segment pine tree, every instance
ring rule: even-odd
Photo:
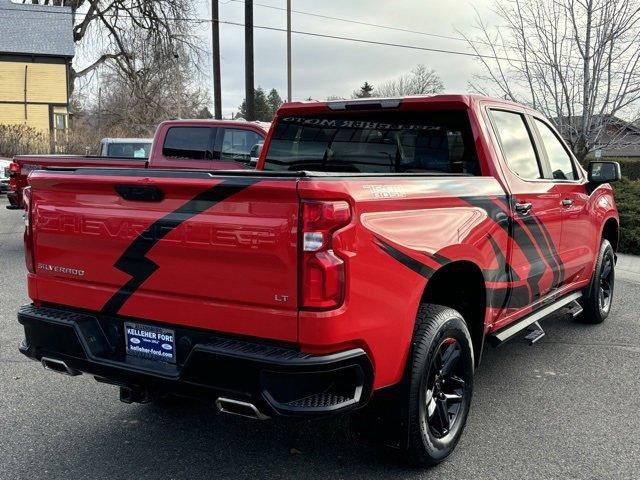
[[[263,121],[271,121],[273,117],[273,112],[270,103],[264,90],[261,86],[255,89],[255,110],[256,120]],[[246,98],[239,107],[239,112],[235,115],[235,119],[246,118]]]
[[[277,111],[279,107],[283,104],[283,100],[275,88],[272,88],[269,93],[267,97],[267,102],[270,108],[271,112],[271,117],[273,117]]]
[[[359,90],[354,91],[352,97],[355,98],[368,98],[372,96],[372,93],[374,89],[374,87],[367,82],[365,80],[365,83],[361,86]]]

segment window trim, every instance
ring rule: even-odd
[[[540,149],[544,157],[545,165],[545,176],[549,175],[552,178],[545,178],[545,180],[552,183],[569,184],[578,184],[583,183],[584,179],[582,169],[577,167],[577,160],[575,159],[573,154],[567,146],[562,138],[553,126],[545,119],[538,115],[530,115],[532,127],[536,133],[536,139],[540,145]],[[572,180],[568,179],[557,179],[553,178],[553,174],[544,142],[536,123],[536,120],[547,126],[558,141],[568,156],[574,173],[578,178]]]
[[[545,165],[539,147],[536,136],[537,132],[534,133],[529,123],[528,116],[526,111],[519,111],[511,109],[499,107],[487,106],[488,117],[505,165],[509,172],[516,176],[519,179],[525,182],[535,183],[548,182],[548,179],[545,178]],[[529,178],[523,177],[513,170],[508,162],[501,137],[493,116],[494,111],[514,114],[520,116],[528,133],[536,158],[536,160],[541,178]]]

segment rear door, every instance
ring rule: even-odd
[[[589,197],[586,188],[586,179],[557,133],[546,121],[540,118],[534,118],[533,123],[537,131],[541,147],[545,153],[548,167],[545,176],[554,186],[554,191],[559,194],[562,213],[562,235],[559,248],[563,264],[565,283],[569,284],[580,281],[591,276],[591,271],[587,271],[591,266],[597,253],[595,249],[598,245],[598,234],[596,222],[587,209]]]
[[[36,300],[116,315],[231,333],[292,341],[297,341],[297,220],[299,204],[295,178],[231,176],[215,177],[206,172],[190,172],[78,170],[74,172],[35,172],[31,178],[35,252],[36,274],[31,290],[38,293]]]
[[[561,239],[562,217],[560,194],[555,190],[553,182],[545,179],[541,156],[537,150],[528,116],[524,111],[514,111],[499,109],[490,109],[489,113],[503,158],[503,169],[510,192],[508,209],[510,210],[512,247],[509,253],[509,260],[514,277],[503,317],[513,315],[537,302],[560,285],[563,279],[558,249]]]

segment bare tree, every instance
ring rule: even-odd
[[[411,72],[404,74],[393,80],[387,82],[376,88],[375,95],[385,97],[415,95],[427,95],[439,93],[444,90],[444,85],[438,74],[433,69],[427,69],[424,65],[420,64],[414,68]]]
[[[71,8],[73,20],[73,37],[81,53],[78,57],[85,64],[78,67],[74,66],[71,72],[72,87],[75,79],[87,76],[106,63],[116,66],[131,75],[138,69],[134,56],[126,40],[129,31],[133,29],[146,36],[147,41],[155,45],[167,55],[174,55],[177,49],[195,59],[200,53],[199,43],[191,31],[193,24],[194,1],[186,0],[64,0],[23,0],[23,2],[46,4],[62,4]]]
[[[136,71],[131,71],[116,64],[107,65],[105,74],[101,76],[102,96],[99,106],[94,103],[91,108],[97,116],[102,119],[102,127],[112,131],[116,125],[129,135],[140,135],[152,133],[158,123],[169,118],[197,118],[209,103],[208,91],[200,87],[191,80],[197,77],[193,64],[180,48],[175,49],[174,55],[167,56],[160,45],[147,42],[145,33],[132,30],[123,37],[135,61]]]
[[[478,15],[478,35],[474,37],[466,36],[469,47],[478,55],[486,73],[476,77],[471,86],[475,91],[485,94],[497,94],[504,98],[528,104],[544,113],[557,124],[579,160],[583,160],[593,150],[621,141],[624,130],[616,117],[623,116],[633,122],[640,97],[640,3],[636,0],[499,0],[495,7],[501,26],[497,29],[490,29]]]

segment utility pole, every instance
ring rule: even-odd
[[[291,0],[287,0],[287,96],[288,102],[292,102],[292,64],[291,41]]]
[[[255,121],[255,102],[254,79],[254,61],[253,38],[253,0],[245,0],[245,94],[246,116],[246,120],[251,121]]]
[[[213,80],[214,102],[214,119],[222,119],[221,90],[220,56],[219,20],[219,4],[218,0],[211,0],[212,22],[212,48]]]

